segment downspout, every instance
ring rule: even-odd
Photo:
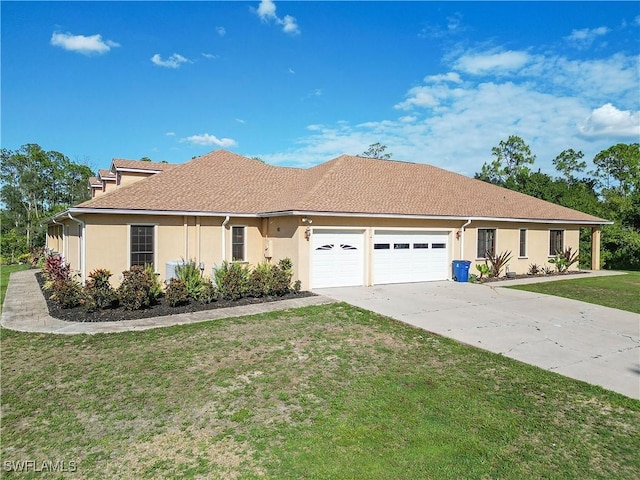
[[[225,228],[229,221],[230,221],[230,217],[228,214],[222,224],[221,240],[222,240],[221,244],[222,248],[222,261],[224,262],[226,259],[226,241]]]
[[[84,286],[86,278],[85,272],[86,268],[86,239],[85,222],[75,218],[69,213],[67,213],[68,218],[73,221],[77,223],[81,227],[81,232],[80,250],[79,254],[81,267],[81,281]]]
[[[465,232],[465,228],[471,224],[472,223],[472,219],[468,219],[466,223],[462,225],[461,229],[460,246],[460,259],[463,260],[464,258],[464,246]]]

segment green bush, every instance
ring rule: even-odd
[[[123,272],[124,279],[116,291],[121,305],[127,310],[135,310],[147,308],[154,304],[156,300],[154,291],[155,279],[154,281],[155,273],[152,277],[144,267],[140,266],[134,266],[129,270]]]
[[[250,273],[247,280],[247,296],[257,298],[268,296],[271,294],[274,267],[266,262],[262,262],[255,266],[255,267]]]
[[[150,293],[153,297],[155,301],[162,296],[163,290],[162,284],[159,279],[159,275],[155,273],[154,267],[150,264],[145,264],[144,268],[147,275],[151,281]]]
[[[281,296],[285,295],[291,291],[292,269],[292,262],[288,257],[279,261],[277,266],[273,268],[272,275],[272,279],[270,293],[276,296]]]
[[[70,278],[55,281],[53,287],[53,292],[51,296],[51,299],[64,309],[71,308],[84,304],[86,300],[86,298],[80,283]]]
[[[106,269],[97,269],[90,273],[85,288],[85,293],[87,297],[87,304],[90,309],[96,308],[99,309],[103,309],[112,308],[116,306],[118,299],[116,292],[110,284],[109,279],[112,275],[110,271]]]
[[[189,294],[187,288],[187,286],[184,281],[176,278],[171,278],[168,283],[165,292],[165,300],[169,306],[174,307],[182,305],[185,305],[189,303]]]
[[[219,293],[216,287],[210,278],[203,278],[202,284],[199,290],[196,300],[203,304],[208,304],[217,301]]]
[[[549,263],[554,264],[558,273],[562,273],[567,271],[571,266],[579,261],[579,257],[578,252],[572,252],[571,246],[563,252],[557,252],[554,258],[548,260]]]
[[[249,273],[247,267],[239,263],[231,263],[224,261],[221,266],[215,269],[215,278],[217,287],[221,298],[232,301],[237,300],[245,296],[247,291],[247,282]]]
[[[201,293],[201,292],[204,281],[202,273],[196,264],[194,260],[186,261],[183,259],[181,264],[177,265],[175,269],[175,273],[178,279],[182,281],[185,284],[189,297],[197,301]]]

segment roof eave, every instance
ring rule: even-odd
[[[261,217],[292,216],[318,216],[359,217],[387,218],[408,219],[431,220],[489,221],[519,223],[540,223],[563,224],[590,225],[610,225],[615,222],[603,219],[599,220],[556,219],[496,217],[484,216],[448,215],[397,214],[357,212],[335,212],[304,210],[289,210],[287,211],[263,212],[257,215]]]

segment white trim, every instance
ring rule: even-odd
[[[403,214],[367,213],[333,212],[299,211],[262,212],[254,215],[260,217],[295,216],[314,216],[331,217],[364,218],[382,218],[405,219],[430,220],[483,221],[518,223],[564,224],[591,225],[609,225],[615,223],[606,219],[604,222],[594,221],[585,221],[561,219],[533,219],[521,218],[499,217],[470,217],[465,215],[459,216]]]
[[[264,218],[288,216],[310,216],[360,218],[378,218],[401,219],[431,220],[480,221],[515,223],[556,224],[589,226],[594,225],[612,225],[614,221],[586,221],[559,219],[538,219],[516,218],[484,217],[454,216],[422,215],[362,213],[332,212],[298,211],[247,213],[224,212],[151,210],[142,210],[107,208],[93,208],[73,207],[51,218],[59,218],[65,216],[67,212],[78,214],[114,214],[137,215],[182,216],[222,217],[229,216],[240,218]]]
[[[62,216],[66,216],[66,212],[69,212],[79,214],[112,214],[135,215],[179,216],[186,216],[223,217],[229,216],[241,218],[256,218],[259,216],[255,214],[224,212],[185,211],[150,210],[113,209],[93,208],[72,207],[66,211],[51,218],[58,218]]]
[[[146,169],[126,168],[116,167],[116,171],[118,172],[139,173],[150,173],[152,174],[164,172],[166,170],[154,169]]]

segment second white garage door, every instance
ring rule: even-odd
[[[332,230],[314,230],[312,237],[311,287],[316,288],[342,286],[358,286],[364,284],[364,231]]]
[[[373,249],[373,284],[380,284],[446,280],[449,276],[449,263],[448,234],[444,232],[376,231],[374,236]]]

